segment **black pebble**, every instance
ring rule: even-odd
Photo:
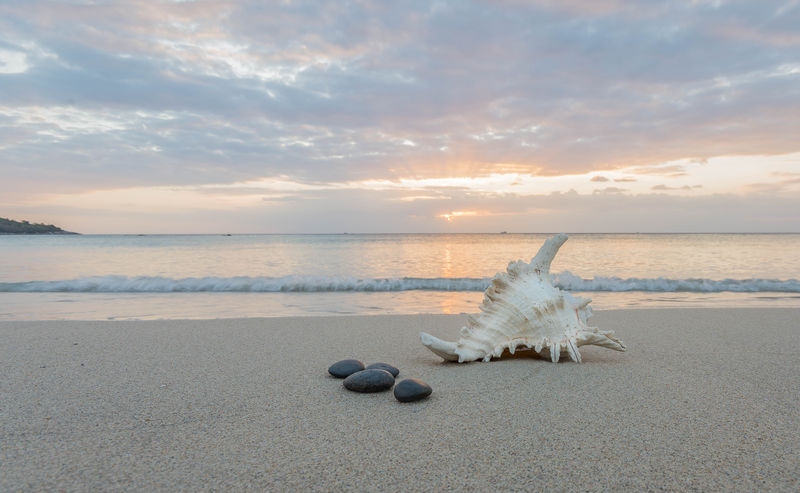
[[[354,373],[359,371],[364,370],[364,364],[360,361],[352,359],[345,360],[342,360],[335,363],[329,367],[328,372],[335,377],[340,378],[345,378]]]
[[[380,362],[381,363],[376,363],[368,365],[365,369],[381,369],[390,372],[395,379],[399,374],[399,369],[389,364]]]
[[[379,369],[369,369],[354,373],[346,378],[343,383],[345,388],[352,391],[365,393],[382,391],[390,389],[394,384],[395,380],[388,371]]]
[[[418,379],[410,378],[411,379],[406,379],[397,384],[394,389],[394,395],[398,401],[405,402],[411,402],[423,399],[427,397],[432,393],[432,389],[430,386]]]

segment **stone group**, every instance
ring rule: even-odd
[[[413,378],[404,379],[395,386],[395,379],[399,374],[399,369],[387,363],[375,363],[365,367],[363,362],[353,359],[347,359],[336,362],[328,368],[328,373],[334,377],[344,379],[343,386],[347,389],[355,392],[368,393],[384,391],[394,387],[394,397],[401,402],[412,402],[427,398],[432,392],[432,388],[421,380]]]

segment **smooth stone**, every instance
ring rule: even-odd
[[[394,395],[397,400],[403,402],[411,402],[423,399],[429,396],[432,392],[432,388],[427,384],[419,379],[410,378],[402,381],[395,386],[394,391]]]
[[[352,391],[366,393],[383,391],[389,389],[394,385],[395,379],[388,371],[379,369],[366,369],[361,371],[354,373],[346,378],[343,383],[345,388]]]
[[[364,370],[365,367],[362,361],[351,359],[342,360],[335,363],[329,367],[328,372],[335,377],[340,378],[345,378],[356,372]]]
[[[395,379],[399,374],[399,369],[393,366],[386,363],[379,362],[379,363],[370,364],[365,369],[381,369],[390,372]]]

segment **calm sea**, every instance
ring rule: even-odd
[[[530,260],[549,234],[408,234],[346,235],[164,235],[0,236],[0,320],[45,319],[158,319],[251,317],[301,315],[449,313],[475,312],[490,278],[514,259]],[[800,234],[573,234],[561,249],[551,268],[557,286],[593,299],[594,309],[704,306],[709,307],[800,307]]]

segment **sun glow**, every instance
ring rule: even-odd
[[[581,174],[544,176],[515,172],[460,177],[379,179],[328,181],[307,181],[284,174],[237,182],[186,185],[103,188],[74,192],[32,194],[24,191],[0,190],[0,207],[10,211],[48,210],[49,217],[58,218],[52,211],[59,210],[91,215],[91,211],[101,211],[109,217],[128,217],[135,211],[143,217],[161,217],[172,213],[179,223],[186,214],[195,212],[250,215],[279,213],[292,204],[304,203],[310,207],[335,197],[375,201],[400,215],[398,221],[407,221],[418,229],[442,227],[442,219],[451,224],[447,229],[502,227],[486,218],[490,216],[502,216],[503,229],[513,229],[514,216],[523,217],[552,215],[554,209],[571,207],[570,203],[618,204],[635,200],[664,202],[668,196],[676,199],[687,197],[712,199],[717,196],[743,200],[752,195],[788,200],[800,193],[800,153],[772,156],[733,156],[713,158],[706,160],[688,159],[652,165],[615,169],[595,169]],[[112,133],[130,124],[125,118],[96,119],[91,115],[60,108],[56,111],[36,113],[58,132]],[[170,114],[148,114],[148,118],[159,120],[172,118]],[[108,228],[118,232],[117,223],[125,222],[115,218]],[[8,107],[0,107],[0,119],[10,111]],[[9,144],[0,140],[0,150]]]
[[[475,211],[451,211],[453,212],[445,213],[438,216],[445,219],[449,222],[452,222],[453,219],[457,217],[470,216],[476,216],[479,214]]]

